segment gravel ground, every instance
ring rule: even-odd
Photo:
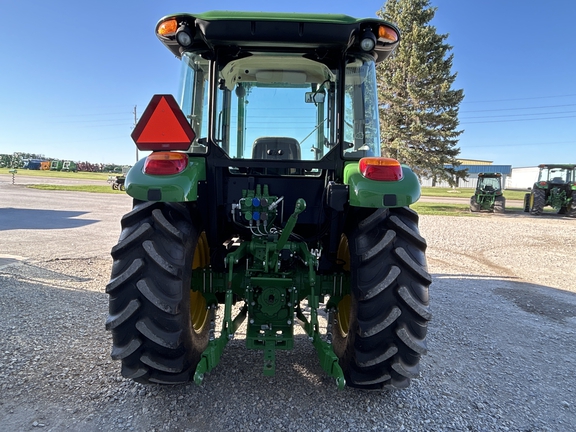
[[[108,300],[104,292],[112,264],[108,252],[119,234],[119,220],[130,204],[128,197],[117,195],[61,193],[0,186],[3,205],[0,209],[0,430],[76,430],[198,431],[205,430],[326,431],[408,430],[455,431],[573,431],[576,420],[576,271],[572,257],[576,245],[576,221],[556,216],[530,217],[521,213],[472,217],[422,216],[421,229],[428,242],[429,269],[435,278],[430,292],[434,316],[429,328],[429,355],[422,359],[422,375],[408,390],[370,394],[349,389],[340,392],[322,370],[311,344],[302,336],[297,336],[294,351],[278,353],[276,377],[262,376],[262,353],[245,350],[241,335],[227,346],[219,366],[208,375],[200,388],[192,384],[173,387],[138,384],[120,377],[120,364],[110,359],[111,337],[104,329]],[[45,210],[35,228],[28,226],[36,211]]]

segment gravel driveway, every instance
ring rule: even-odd
[[[434,317],[429,327],[429,353],[422,361],[422,376],[405,391],[368,393],[347,389],[341,392],[321,369],[312,346],[302,335],[296,338],[294,351],[278,352],[276,377],[262,376],[262,353],[245,350],[241,336],[228,344],[219,366],[207,376],[201,388],[192,384],[174,387],[138,384],[120,377],[120,365],[110,359],[111,337],[104,329],[108,300],[103,290],[110,273],[109,251],[118,238],[120,216],[131,208],[128,196],[32,190],[0,182],[0,431],[51,430],[55,431],[144,430],[196,431],[205,430],[326,431],[446,430],[495,431],[571,431],[576,423],[576,265],[576,221],[558,216],[531,217],[522,213],[468,217],[422,216],[421,229],[428,242],[429,269],[435,278],[430,292]]]

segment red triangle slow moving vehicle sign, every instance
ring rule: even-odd
[[[139,150],[145,151],[166,150],[187,150],[190,146],[196,135],[176,101],[172,95],[154,95],[151,100],[131,135],[132,138]]]

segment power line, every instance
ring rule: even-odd
[[[467,121],[460,122],[463,124],[469,124],[492,123],[498,123],[513,122],[528,121],[551,120],[571,118],[576,118],[576,116],[560,116],[558,117],[535,118],[525,119],[520,119],[498,120],[476,121],[471,122]]]
[[[95,128],[105,128],[109,127],[122,126],[131,127],[130,123],[124,122],[122,123],[101,124],[80,125],[74,127],[74,129]]]
[[[485,103],[504,102],[524,100],[548,99],[557,98],[572,97],[576,97],[576,94],[565,94],[567,95],[547,96],[535,97],[521,98],[517,98],[503,99],[495,100],[473,101],[465,101],[467,100],[462,101],[462,104],[470,103]]]
[[[480,116],[460,118],[460,120],[478,119],[493,118],[517,117],[530,116],[552,115],[563,114],[569,114],[576,113],[576,111],[561,111],[557,112],[543,112],[533,113],[511,114],[506,115],[486,116]]]
[[[524,110],[536,109],[549,108],[568,107],[572,106],[576,106],[576,104],[566,104],[562,105],[552,105],[544,106],[530,107],[510,108],[494,109],[476,110],[472,110],[470,111],[466,110],[465,113],[487,112],[505,111]]]
[[[121,115],[126,115],[130,113],[126,111],[127,112],[116,112],[98,113],[94,113],[86,114],[88,113],[80,114],[63,114],[51,116],[46,116],[45,118],[57,119],[58,118],[65,118],[72,117],[70,118],[79,117],[93,117],[100,116]]]
[[[476,148],[499,147],[503,148],[508,147],[517,147],[538,146],[559,145],[572,144],[576,144],[576,141],[564,141],[560,142],[556,142],[536,143],[509,144],[493,144],[471,145],[467,145],[463,146],[467,149],[470,148]]]
[[[81,139],[67,140],[62,140],[46,141],[41,144],[48,145],[60,145],[77,144],[80,142],[91,142],[110,141],[119,142],[126,141],[127,136],[123,135],[122,136],[99,138]],[[22,146],[29,146],[38,144],[37,141],[16,141],[11,143],[11,145]],[[5,143],[0,143],[1,144]]]
[[[52,122],[55,124],[65,124],[84,123],[99,123],[106,122],[119,121],[123,121],[126,119],[122,118],[110,118],[108,119],[103,119],[83,120],[74,120],[64,121]]]

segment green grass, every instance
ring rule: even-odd
[[[469,205],[459,204],[448,204],[424,202],[418,202],[410,206],[410,207],[421,215],[459,216],[474,217],[478,217],[482,215],[492,215],[495,213],[487,212],[470,212]],[[523,213],[523,208],[519,207],[506,207],[506,210],[504,214],[515,214],[522,213],[527,215],[529,213]],[[543,213],[554,213],[554,210],[545,208]]]
[[[505,190],[504,193],[504,197],[511,200],[519,200],[523,201],[525,196],[525,194],[529,192],[528,190],[524,191],[511,191]]]
[[[437,187],[423,187],[421,192],[422,196],[449,197],[456,197],[467,198],[471,197],[474,193],[474,188],[458,188],[454,189]],[[515,191],[505,190],[504,195],[506,199],[515,200],[523,200],[526,192],[522,191]]]
[[[470,212],[469,205],[461,204],[451,204],[420,202],[418,202],[410,206],[410,207],[421,215],[433,215],[454,216],[458,216],[477,217],[478,214]]]
[[[110,175],[118,175],[120,174],[107,173],[85,172],[75,172],[57,171],[39,170],[17,169],[16,178],[20,175],[39,177],[58,178],[66,178],[80,180],[102,180],[106,181]],[[9,174],[9,168],[0,168],[0,174]]]
[[[88,185],[60,185],[38,184],[33,184],[29,185],[26,185],[26,187],[35,189],[44,190],[76,191],[77,192],[103,193],[120,194],[125,194],[125,191],[113,190],[110,186]]]

